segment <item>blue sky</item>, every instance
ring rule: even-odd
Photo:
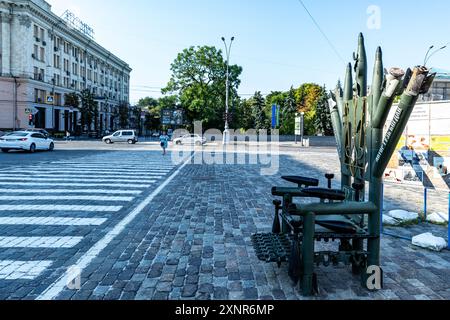
[[[230,62],[243,66],[242,82],[239,92],[244,95],[260,91],[266,94],[273,90],[287,90],[292,85],[297,86],[307,81],[334,87],[338,79],[344,77],[345,64],[333,50],[318,30],[298,0],[129,0],[47,0],[53,7],[53,11],[60,15],[68,8],[94,28],[96,41],[130,64],[133,69],[131,77],[131,103],[145,96],[160,97],[159,89],[167,84],[170,77],[170,65],[179,51],[192,45],[212,45],[222,48],[221,36],[236,37]],[[427,1],[407,0],[302,0],[344,60],[349,63],[356,48],[358,32],[365,33],[370,69],[377,45],[383,46],[385,67],[399,66],[404,68],[422,63],[426,52],[430,45],[442,46],[450,42],[450,3],[446,0],[431,0]],[[450,70],[450,47],[431,58],[430,65]],[[366,12],[371,5],[380,7],[381,29],[368,29],[367,22],[371,16]]]

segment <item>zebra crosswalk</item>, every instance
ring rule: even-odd
[[[41,276],[53,266],[60,251],[62,257],[64,250],[81,247],[85,238],[95,237],[95,231],[100,231],[107,222],[131,208],[136,200],[165,178],[175,169],[176,165],[158,155],[147,153],[130,154],[123,152],[92,155],[70,160],[59,160],[28,165],[24,164],[9,168],[0,168],[0,249],[0,281],[24,281],[33,280]],[[19,258],[35,249],[44,249],[48,255],[41,256],[38,254],[30,260]]]

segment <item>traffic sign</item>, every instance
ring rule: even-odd
[[[49,104],[54,104],[54,96],[52,95],[47,95],[46,99],[46,103]]]

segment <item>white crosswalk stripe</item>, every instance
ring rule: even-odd
[[[80,190],[72,189],[38,189],[40,190],[32,189],[0,189],[0,193],[19,194],[34,194],[38,192],[40,195],[43,194],[125,194],[138,195],[143,193],[139,190],[123,190],[101,189],[78,189]]]
[[[74,187],[104,187],[119,188],[123,187],[136,188],[145,189],[150,187],[152,185],[146,184],[127,184],[123,183],[119,184],[115,183],[58,183],[60,182],[54,183],[46,183],[24,182],[2,182],[1,184],[4,186],[8,185],[19,186],[37,186],[35,187],[42,186],[47,187],[51,186]],[[153,183],[157,181],[156,180],[151,182]],[[36,192],[40,192],[37,189]]]
[[[0,217],[0,225],[34,225],[57,226],[98,226],[102,224],[108,220],[105,218],[72,218],[50,217]]]
[[[113,196],[84,196],[80,195],[72,196],[66,196],[44,195],[35,195],[31,196],[0,196],[0,201],[17,201],[21,200],[28,201],[57,200],[76,200],[83,201],[81,200],[92,201],[115,202],[127,202],[132,201],[135,197]]]
[[[39,163],[35,165],[19,164],[12,168],[0,169],[0,226],[10,226],[15,234],[0,234],[0,248],[23,252],[28,249],[42,249],[61,250],[73,248],[81,244],[86,234],[85,228],[96,230],[110,219],[121,214],[125,203],[131,202],[174,170],[178,166],[162,158],[147,159],[143,156],[129,155],[123,152],[115,154],[89,156],[80,158]],[[25,280],[34,280],[47,271],[55,261],[43,257],[38,261],[24,261],[9,259],[7,255],[0,258],[0,281]],[[70,236],[61,236],[61,229],[70,230]],[[30,226],[34,232],[29,234]],[[101,218],[94,216],[100,214]]]
[[[92,179],[80,178],[48,178],[32,177],[26,176],[28,177],[0,177],[0,180],[5,181],[35,181],[40,182],[49,181],[74,182],[92,182]],[[95,182],[104,182],[125,183],[134,183],[138,181],[144,183],[151,183],[155,182],[155,179],[159,179],[163,176],[156,176],[151,180],[141,179],[137,178],[133,179],[117,179],[113,178],[109,179],[95,179]]]
[[[0,280],[16,280],[20,279],[25,280],[32,280],[36,278],[48,268],[52,265],[53,261],[22,261],[4,260],[0,262]]]
[[[3,211],[66,211],[95,212],[117,212],[121,210],[123,206],[108,206],[86,205],[58,205],[47,204],[43,205],[0,205],[0,212]]]
[[[174,168],[172,167],[125,167],[112,165],[104,166],[74,166],[76,165],[70,166],[71,165],[63,166],[50,166],[46,165],[41,167],[37,166],[29,167],[24,167],[20,170],[16,169],[6,170],[4,169],[0,170],[0,173],[6,173],[10,172],[19,173],[26,173],[30,171],[34,172],[57,171],[61,171],[65,172],[72,171],[81,171],[85,170],[94,171],[119,172],[131,173],[136,172],[143,172],[141,173],[150,172],[160,172],[158,171],[170,172]]]
[[[71,248],[75,246],[83,240],[83,237],[0,237],[0,248]]]
[[[153,178],[156,176],[162,176],[160,175],[167,172],[138,173],[131,174],[127,173],[103,172],[95,171],[96,174],[89,174],[83,170],[78,172],[77,171],[63,172],[64,171],[56,172],[28,172],[28,174],[24,174],[22,173],[18,174],[14,173],[0,173],[0,179],[12,177],[17,178],[26,178],[30,177],[47,178],[55,177],[58,178],[84,178],[88,177],[101,178],[109,177],[116,178],[124,177],[131,178],[142,177],[149,178]],[[85,174],[78,174],[82,172]]]

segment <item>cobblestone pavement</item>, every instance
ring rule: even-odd
[[[333,149],[309,149],[299,153],[281,155],[279,172],[273,176],[261,176],[261,165],[188,165],[181,169],[176,177],[165,186],[155,199],[101,250],[81,272],[81,290],[65,289],[55,297],[59,299],[129,299],[238,300],[271,299],[288,300],[303,299],[287,275],[287,266],[283,265],[280,269],[274,264],[264,264],[257,259],[249,238],[255,232],[270,232],[273,214],[271,187],[277,185],[289,185],[279,179],[281,175],[296,174],[319,177],[325,185],[324,172],[337,172],[337,158]],[[359,278],[352,275],[349,267],[319,267],[317,271],[321,292],[315,299],[450,299],[450,251],[437,253],[415,248],[406,240],[382,237],[382,264],[385,274],[385,289],[371,294],[360,287]],[[84,227],[22,226],[0,226],[0,237],[17,236],[26,232],[27,236],[84,237],[64,253],[52,248],[38,250],[10,248],[1,250],[0,258],[13,267],[12,260],[42,261],[38,268],[45,270],[37,276],[29,272],[34,279],[0,279],[1,299],[18,299],[35,298],[47,288],[125,215],[134,207],[130,205],[113,214],[80,215],[75,217],[91,217],[108,219],[101,226],[85,231]],[[431,230],[439,234],[445,234],[445,227],[420,225],[407,228],[389,230],[402,235],[413,235]],[[149,154],[136,152],[125,155],[142,161]],[[136,205],[155,189],[151,187],[133,201]],[[69,212],[59,212],[56,217],[73,217]],[[395,194],[398,190],[386,198],[398,201]],[[337,245],[317,243],[318,248]],[[0,212],[1,217],[10,216],[11,212]],[[124,153],[117,153],[118,160]],[[37,270],[33,264],[29,270]],[[44,261],[53,263],[48,267]]]

